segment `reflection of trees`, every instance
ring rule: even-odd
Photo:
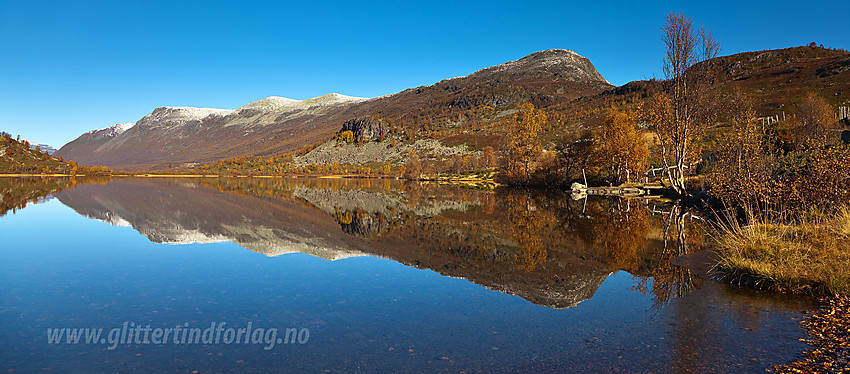
[[[536,209],[528,193],[508,194],[505,202],[508,209],[508,214],[512,229],[512,238],[518,243],[518,252],[514,257],[517,267],[527,271],[533,271],[537,265],[546,261],[548,254],[543,242],[545,233],[554,221],[554,217]]]
[[[416,207],[419,203],[422,193],[422,187],[420,183],[416,182],[410,182],[402,185],[402,190],[405,195],[407,202],[408,206],[412,209]]]
[[[593,244],[605,249],[605,260],[612,270],[620,270],[635,271],[639,264],[639,252],[644,250],[647,246],[647,236],[650,226],[647,211],[638,206],[639,202],[631,200],[617,199],[617,207],[611,209],[607,215],[600,215],[596,223],[597,227],[593,236]]]
[[[702,244],[703,233],[688,236],[689,232],[698,231],[699,227],[692,219],[692,215],[677,205],[667,206],[660,210],[650,207],[642,200],[616,199],[591,199],[587,201],[577,201],[573,204],[579,204],[572,219],[566,222],[569,230],[592,246],[597,251],[589,254],[606,264],[612,271],[625,270],[639,277],[637,288],[640,292],[653,295],[655,305],[659,307],[664,305],[674,298],[686,295],[701,285],[701,279],[688,269],[674,264],[670,261],[679,256],[687,255]]]
[[[640,277],[656,277],[655,283],[642,283],[662,304],[694,287],[697,281],[687,270],[671,265],[669,259],[688,252],[694,245],[687,217],[676,207],[655,219],[642,200],[600,199],[573,202],[563,192],[502,189],[492,192],[442,186],[432,183],[401,183],[393,181],[257,178],[205,178],[158,181],[150,179],[123,179],[111,188],[80,189],[80,193],[67,195],[63,201],[92,217],[106,211],[130,221],[149,238],[159,237],[178,242],[187,233],[200,233],[210,238],[228,238],[252,250],[268,254],[307,249],[324,258],[339,258],[355,253],[372,254],[448,275],[466,278],[490,288],[518,295],[545,306],[571,307],[590,297],[612,271],[625,270]],[[244,217],[236,226],[233,217]]]
[[[586,255],[606,264],[611,271],[624,270],[632,273],[639,272],[642,267],[642,260],[648,247],[647,237],[651,227],[650,215],[642,206],[642,200],[615,199],[594,199],[577,201],[573,204],[579,204],[577,208],[569,210],[574,213],[565,224],[568,230],[591,246],[591,252]]]
[[[382,241],[396,238],[421,247],[427,256],[451,259],[449,267],[459,265],[484,269],[505,266],[520,272],[525,277],[548,272],[560,273],[549,264],[573,258],[584,266],[598,266],[609,271],[625,270],[641,278],[637,289],[653,296],[658,307],[664,305],[674,298],[683,296],[699,286],[699,278],[685,268],[672,264],[670,259],[690,253],[700,235],[688,235],[694,228],[689,214],[677,206],[665,206],[662,212],[652,212],[643,200],[613,199],[591,199],[572,202],[564,193],[509,189],[501,189],[493,193],[457,188],[441,187],[432,183],[400,183],[396,181],[334,180],[237,179],[214,181],[218,188],[246,194],[292,198],[294,188],[307,188],[322,191],[356,190],[397,196],[399,205],[374,205],[378,202],[391,202],[396,200],[357,201],[360,206],[334,203],[333,199],[350,195],[340,194],[316,195],[320,202],[326,200],[328,211],[346,234]],[[429,210],[432,205],[441,202],[474,202],[479,208]]]
[[[0,210],[0,217],[10,210],[23,209],[28,203],[40,199],[50,194],[60,192],[64,189],[71,189],[80,184],[96,183],[101,184],[108,182],[111,178],[107,177],[42,177],[8,178],[0,178]]]
[[[684,296],[692,291],[701,287],[701,279],[687,268],[676,265],[671,262],[673,258],[689,254],[691,250],[700,245],[699,239],[701,235],[692,235],[689,243],[688,234],[689,229],[696,229],[693,224],[689,225],[692,216],[677,205],[673,205],[668,212],[661,211],[663,228],[662,245],[657,265],[652,268],[651,275],[652,279],[651,286],[647,284],[648,278],[640,279],[637,289],[645,293],[649,292],[653,293],[655,306],[660,307],[667,304],[672,299]]]
[[[387,219],[382,215],[378,213],[370,214],[360,209],[352,211],[337,210],[334,215],[335,219],[339,223],[342,230],[348,234],[364,237],[370,237],[379,235],[387,226]]]

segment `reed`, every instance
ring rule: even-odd
[[[746,225],[734,219],[727,219],[719,228],[715,236],[719,257],[718,263],[715,268],[723,277],[737,284],[746,284],[775,291],[821,295],[838,294],[850,295],[850,206],[844,206],[829,212],[817,212],[790,217],[784,214],[759,214],[747,213]]]

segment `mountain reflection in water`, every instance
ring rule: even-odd
[[[486,191],[386,180],[239,178],[117,178],[97,180],[85,178],[0,178],[3,201],[0,232],[3,236],[0,297],[0,353],[7,371],[112,372],[142,371],[221,372],[759,372],[794,358],[805,346],[799,320],[809,301],[730,287],[706,278],[701,248],[707,238],[698,221],[674,206],[656,206],[640,200],[572,200],[564,194],[511,190]],[[97,345],[49,345],[43,339],[47,327],[113,327],[127,320],[164,326],[185,321],[195,326],[223,320],[231,324],[310,328],[311,338],[305,345],[275,347],[273,351],[250,345],[130,345],[111,351]],[[126,228],[116,229],[81,218],[78,214]],[[204,245],[167,246],[150,243],[224,243]],[[309,253],[269,258],[239,249],[236,245],[270,257],[294,252]]]
[[[700,245],[702,234],[686,236],[687,231],[699,231],[682,212],[670,207],[655,216],[643,201],[609,200],[572,201],[566,194],[512,190],[482,191],[389,180],[314,179],[153,179],[123,178],[104,184],[84,184],[57,194],[59,200],[82,215],[120,226],[131,226],[153,242],[181,244],[227,241],[269,256],[300,252],[331,260],[363,255],[387,258],[414,267],[436,271],[445,276],[463,278],[493,290],[515,295],[534,303],[553,308],[571,308],[592,297],[604,280],[613,272],[623,270],[641,278],[638,288],[653,295],[662,304],[699,286],[699,280],[688,269],[671,264],[668,260]]]

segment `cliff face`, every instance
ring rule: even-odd
[[[342,124],[341,132],[350,131],[352,132],[355,139],[372,140],[377,140],[383,138],[388,130],[386,123],[384,121],[371,117],[363,117],[349,120]]]
[[[291,152],[331,138],[343,125],[368,138],[378,137],[386,127],[385,123],[367,116],[380,115],[403,127],[416,128],[424,118],[436,124],[446,119],[457,118],[457,114],[482,105],[507,106],[531,100],[539,105],[572,99],[611,88],[587,59],[567,50],[551,50],[533,54],[523,59],[484,69],[464,77],[448,79],[431,86],[425,86],[374,99],[355,98],[337,94],[331,94],[307,100],[295,100],[272,96],[232,110],[162,106],[121,132],[105,129],[87,133],[62,147],[56,155],[87,165],[101,165],[120,170],[150,170],[192,166],[238,156],[259,156]]]

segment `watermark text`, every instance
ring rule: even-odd
[[[163,345],[172,344],[176,345],[197,344],[209,345],[216,344],[247,344],[264,345],[264,350],[270,350],[280,344],[306,344],[310,338],[310,331],[306,328],[284,328],[282,337],[278,337],[279,330],[275,328],[258,328],[253,326],[253,322],[248,322],[245,328],[228,327],[226,322],[211,322],[208,328],[190,327],[189,322],[177,324],[173,327],[153,327],[149,324],[144,325],[128,321],[107,331],[102,328],[47,328],[47,344],[84,344],[107,345],[107,350],[114,350],[120,345]]]

